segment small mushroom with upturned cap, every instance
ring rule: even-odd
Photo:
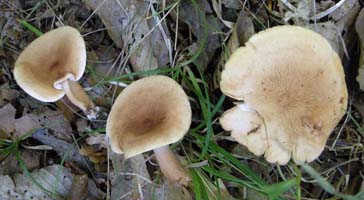
[[[133,82],[118,96],[112,107],[107,120],[106,130],[112,150],[117,153],[124,153],[125,157],[129,158],[147,151],[153,150],[163,173],[169,182],[177,184],[187,185],[190,179],[186,171],[170,149],[168,145],[182,139],[189,129],[191,122],[191,108],[187,96],[180,85],[170,78],[165,76],[149,76]]]
[[[68,26],[64,26],[50,31],[37,38],[25,48],[16,61],[14,69],[14,76],[19,86],[26,92],[33,97],[44,102],[54,102],[60,99],[66,94],[70,101],[86,113],[89,118],[96,118],[96,112],[95,106],[83,89],[77,82],[82,76],[84,72],[86,64],[86,50],[84,41],[78,30]]]
[[[310,30],[295,26],[278,26],[261,32],[251,37],[247,43],[232,54],[225,67],[220,84],[223,93],[237,100],[243,100],[244,102],[225,112],[220,119],[223,128],[231,133],[238,142],[246,146],[252,152],[257,155],[265,154],[265,158],[271,163],[286,164],[292,156],[296,163],[308,162],[312,161],[320,155],[330,134],[346,111],[348,96],[342,64],[338,56],[327,41],[320,35]]]

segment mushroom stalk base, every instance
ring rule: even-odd
[[[181,164],[177,157],[175,155],[171,150],[168,145],[154,149],[154,151],[155,155],[158,162],[163,173],[169,182],[178,185],[182,185],[187,186],[189,181],[191,180],[189,176],[184,168]]]
[[[94,104],[89,97],[85,92],[82,86],[77,82],[69,80],[67,80],[62,83],[62,86],[66,94],[66,95],[70,101],[84,112],[89,119],[95,119],[97,115],[97,109]]]

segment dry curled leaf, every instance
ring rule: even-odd
[[[98,152],[94,150],[91,146],[87,145],[83,145],[80,149],[79,152],[80,154],[89,158],[92,163],[98,164],[103,163],[107,161],[107,152],[105,151],[100,151]]]

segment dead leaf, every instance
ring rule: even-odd
[[[188,25],[192,33],[197,37],[197,41],[190,45],[188,49],[191,55],[195,55],[200,47],[204,44],[202,51],[198,57],[194,62],[203,72],[214,55],[216,49],[218,49],[221,45],[220,41],[220,37],[217,33],[221,32],[223,25],[216,17],[212,15],[212,10],[207,0],[196,0],[196,6],[190,2],[182,1],[179,6],[178,13],[178,19],[182,21]]]
[[[85,199],[88,193],[88,179],[87,175],[75,175],[71,185],[70,190],[68,193],[66,200],[80,200]]]
[[[76,146],[72,144],[66,142],[62,140],[60,140],[49,134],[48,134],[46,129],[41,129],[43,130],[36,131],[31,137],[39,141],[44,144],[52,147],[54,151],[56,151],[59,156],[66,161],[73,162],[84,169],[89,169],[91,165],[82,155],[80,155]]]
[[[0,175],[0,196],[5,199],[18,200],[24,200],[24,196],[16,192],[15,191],[15,186],[13,181],[10,176],[6,175]]]
[[[154,193],[154,199],[169,200],[191,200],[193,199],[192,196],[188,190],[184,187],[179,187],[175,185],[166,183],[159,187],[157,188]]]
[[[228,8],[237,9],[235,10],[240,10],[242,8],[243,4],[244,3],[242,3],[238,0],[223,0],[222,3]]]
[[[18,160],[15,155],[16,154],[11,154],[3,160],[1,161],[0,166],[0,174],[5,175],[12,175],[15,173],[19,173],[23,171],[20,165],[19,164]],[[21,158],[28,170],[32,170],[38,168],[40,165],[41,152],[26,150],[24,150],[20,152],[20,156]]]
[[[227,46],[228,56],[224,51],[221,55],[217,66],[215,72],[214,70],[213,83],[214,89],[220,88],[221,73],[228,58],[236,49],[245,44],[246,41],[255,33],[254,26],[254,25],[250,16],[249,12],[245,11],[241,11],[238,17],[234,27],[233,27],[231,36],[229,40],[228,41]]]
[[[363,8],[360,12],[358,17],[357,18],[355,25],[356,32],[358,33],[360,41],[360,46],[361,52],[359,60],[359,64],[358,75],[356,78],[356,79],[359,83],[360,89],[363,90],[364,90],[364,52],[363,54],[364,48],[364,10]]]
[[[107,161],[107,153],[106,151],[102,151],[96,152],[91,146],[87,145],[83,145],[80,149],[79,152],[80,154],[89,158],[92,163],[98,164],[103,163]]]
[[[342,35],[341,37],[341,32],[338,28],[335,23],[331,21],[328,21],[326,22],[314,24],[310,24],[309,27],[312,30],[320,34],[329,41],[333,49],[339,54],[343,52],[342,47],[341,41]]]
[[[107,146],[108,144],[105,139],[105,134],[103,134],[97,133],[92,135],[86,139],[86,143],[89,145],[100,145],[100,148],[107,149]]]
[[[110,157],[112,161],[114,171],[111,178],[111,199],[128,199],[132,200],[143,199],[147,199],[152,196],[152,192],[151,194],[153,184],[150,179],[146,166],[144,157],[142,155],[138,155],[128,159],[126,159],[120,154],[111,153]]]
[[[88,123],[86,119],[82,118],[78,119],[77,118],[76,124],[77,128],[77,132],[81,134],[82,133],[88,132],[86,131],[89,129],[88,127]]]
[[[361,8],[361,7],[360,3],[356,0],[352,6],[350,6],[350,10],[348,10],[346,11],[346,15],[342,16],[336,23],[336,24],[338,28],[341,32],[348,32],[349,28],[351,28],[353,24],[354,24],[359,12]],[[348,2],[347,0],[346,2]]]
[[[18,137],[18,138],[24,135],[41,127],[40,123],[36,120],[35,119],[36,117],[32,114],[28,114],[20,118],[15,121],[15,132],[14,137]]]
[[[10,138],[10,133],[13,133],[15,129],[15,119],[16,109],[9,103],[8,103],[0,109],[0,139],[6,139]]]
[[[58,110],[62,113],[66,120],[71,121],[73,118],[75,114],[75,112],[71,109],[70,109],[69,105],[73,105],[71,104],[65,104],[65,102],[61,100],[59,100],[55,102],[56,105]]]
[[[69,170],[59,165],[53,165],[37,170],[33,171],[30,175],[34,179],[32,180],[28,176],[21,174],[16,174],[13,180],[8,176],[0,176],[0,195],[2,199],[17,199],[21,200],[28,199],[33,199],[42,200],[55,199],[53,200],[63,199],[67,194],[70,189],[73,178],[73,175],[69,171]],[[34,184],[35,180],[38,184]],[[39,184],[42,188],[37,185]]]
[[[328,15],[333,18],[336,22],[337,21],[346,16],[351,12],[354,7],[358,2],[358,0],[347,0],[333,12]]]
[[[6,83],[6,84],[1,85],[0,90],[0,106],[4,106],[6,104],[10,102],[12,102],[17,98],[19,97],[19,91],[10,88],[9,84]]]
[[[23,195],[24,195],[24,199],[61,199],[67,195],[70,189],[73,178],[73,176],[68,169],[60,165],[53,165],[51,166],[45,167],[41,169],[33,171],[30,175],[34,178],[34,180],[38,182],[44,189],[39,188],[30,178],[25,175],[21,174],[16,174],[14,178],[15,187],[15,191]],[[50,191],[46,192],[45,190]]]
[[[315,7],[313,1],[309,0],[311,1],[297,1],[297,7],[293,6],[292,4],[287,1],[281,2],[290,9],[285,13],[284,21],[287,22],[290,20],[292,20],[293,21],[295,25],[303,25],[309,20],[313,13],[317,13],[317,9],[315,12]]]
[[[89,178],[88,181],[88,195],[86,199],[89,200],[95,200],[106,199],[106,197],[105,193],[98,188],[94,181]]]
[[[50,130],[54,136],[60,139],[67,141],[72,141],[71,138],[72,128],[69,123],[64,117],[62,113],[58,111],[54,111],[44,107],[34,111],[30,114],[23,115],[22,117],[16,120],[15,125],[16,130],[15,135],[19,137],[20,136],[26,134],[39,128],[46,128]]]
[[[0,7],[3,8],[9,7],[13,9],[2,9],[0,13],[0,22],[1,26],[0,37],[2,41],[2,43],[6,43],[5,42],[14,44],[16,41],[20,41],[22,36],[24,36],[24,32],[19,24],[16,19],[16,12],[13,11],[21,8],[19,1],[1,1],[0,3]]]
[[[166,64],[164,56],[160,57],[157,55],[168,55],[168,46],[164,45],[169,43],[168,31],[164,31],[162,37],[161,26],[156,27],[152,24],[158,24],[158,22],[152,23],[150,27],[148,20],[157,20],[153,17],[149,19],[147,16],[149,6],[149,2],[128,0],[112,1],[97,0],[85,1],[82,2],[90,9],[95,10],[105,25],[110,36],[119,48],[123,49],[130,53],[130,61],[132,64],[134,71],[142,71],[166,67]],[[157,46],[158,52],[154,52],[153,48]],[[165,42],[160,42],[162,38]]]

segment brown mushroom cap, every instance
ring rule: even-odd
[[[181,86],[172,79],[165,76],[149,76],[133,82],[121,93],[115,101],[107,120],[106,131],[109,137],[112,150],[118,153],[124,153],[127,158],[131,157],[150,150],[176,142],[184,136],[190,127],[191,121],[191,108],[187,97]]]
[[[223,93],[237,100],[244,100],[244,104],[240,104],[226,112],[220,119],[223,128],[232,132],[232,136],[239,142],[247,146],[249,150],[258,155],[265,153],[265,157],[269,162],[283,164],[287,163],[292,155],[293,159],[298,163],[305,161],[309,162],[318,157],[323,150],[328,137],[346,111],[348,96],[342,64],[338,56],[327,41],[320,35],[310,30],[295,26],[278,26],[261,32],[251,37],[245,45],[232,54],[225,67],[220,84]]]
[[[53,102],[58,100],[65,95],[65,91],[61,90],[60,83],[68,79],[75,81],[79,80],[84,73],[86,62],[86,50],[84,41],[79,31],[74,28],[68,26],[64,26],[50,31],[39,37],[26,47],[24,51],[20,55],[15,63],[14,74],[16,81],[22,89],[30,95],[39,100],[45,102]]]

